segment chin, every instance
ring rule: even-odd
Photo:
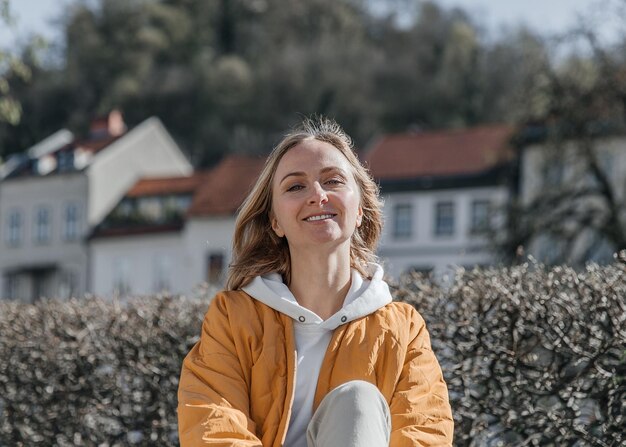
[[[339,247],[345,243],[350,241],[350,236],[334,234],[320,234],[311,236],[310,245],[317,246],[322,245],[320,244],[335,246]]]

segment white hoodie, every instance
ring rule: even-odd
[[[296,343],[296,351],[297,365],[295,377],[295,391],[290,422],[284,445],[291,447],[306,447],[306,429],[312,417],[312,409],[319,373],[324,356],[334,330],[341,325],[371,314],[392,301],[388,286],[383,280],[383,270],[381,266],[372,263],[367,266],[372,280],[363,279],[356,270],[352,270],[350,287],[341,309],[325,321],[312,311],[301,306],[277,273],[257,277],[242,289],[257,300],[286,315],[294,320],[294,332]]]

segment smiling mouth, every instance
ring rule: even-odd
[[[309,217],[304,219],[304,220],[309,222],[314,221],[318,221],[332,218],[336,216],[336,214],[321,214],[323,215],[318,215]]]

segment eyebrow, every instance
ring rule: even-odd
[[[319,174],[324,174],[330,171],[339,171],[339,173],[345,176],[345,171],[342,169],[338,167],[333,166],[329,166],[321,169]],[[288,178],[293,176],[298,177],[306,176],[306,173],[302,171],[295,171],[297,172],[292,172],[287,174],[280,180],[279,185],[283,182]]]

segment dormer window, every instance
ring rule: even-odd
[[[87,166],[90,162],[93,156],[92,152],[79,148],[74,151],[74,156],[73,165],[75,169],[81,169]]]
[[[39,175],[46,175],[55,170],[57,165],[57,161],[52,155],[47,155],[42,157],[37,161],[36,165],[36,170]]]
[[[60,151],[58,154],[58,167],[60,172],[64,172],[69,171],[74,169],[74,150],[67,150],[65,151]]]

